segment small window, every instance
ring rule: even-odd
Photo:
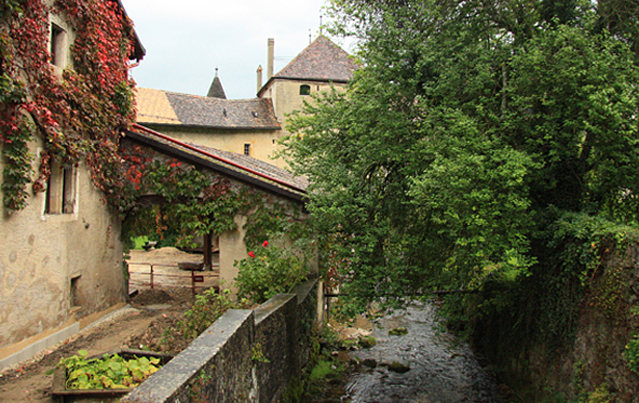
[[[70,281],[70,304],[72,308],[77,307],[81,307],[83,304],[83,300],[82,295],[79,288],[79,284],[81,276],[80,275],[73,277]]]
[[[51,64],[62,69],[66,67],[66,65],[67,34],[62,28],[55,24],[51,24],[51,37],[50,46],[51,60]]]
[[[311,90],[310,85],[307,85],[305,84],[300,86],[300,95],[310,95]]]
[[[245,143],[244,146],[244,155],[250,156],[251,154],[251,144],[249,143]]]
[[[76,185],[77,171],[74,166],[62,166],[59,162],[53,161],[51,165],[51,172],[46,189],[45,210],[45,214],[72,214],[75,212],[76,198]]]

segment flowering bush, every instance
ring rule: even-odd
[[[305,258],[301,257],[301,253],[295,253],[296,247],[286,248],[270,245],[268,241],[264,241],[260,247],[248,253],[249,257],[235,262],[235,266],[239,268],[239,273],[236,279],[238,287],[238,295],[243,298],[247,298],[257,303],[261,303],[278,294],[290,292],[295,285],[307,279],[308,270]]]

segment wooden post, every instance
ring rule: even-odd
[[[208,271],[212,270],[212,245],[211,234],[205,234],[203,238],[203,242],[204,244],[203,246],[204,270],[208,270]]]
[[[195,283],[195,278],[194,271],[195,270],[191,269],[191,282],[192,294],[194,298],[196,294]]]

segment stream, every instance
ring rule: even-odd
[[[377,344],[369,349],[362,349],[351,354],[361,362],[368,365],[360,365],[360,371],[351,374],[346,386],[346,396],[342,397],[341,402],[362,403],[455,403],[461,402],[486,403],[498,403],[496,383],[492,375],[481,366],[468,345],[445,331],[444,327],[439,326],[439,318],[433,305],[429,303],[417,303],[405,310],[377,320],[371,335],[377,339]],[[389,330],[403,326],[408,332],[404,335],[389,335]],[[397,362],[405,366],[402,373],[389,370],[389,364]]]

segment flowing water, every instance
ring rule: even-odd
[[[383,327],[374,326],[373,334],[378,344],[372,348],[360,350],[351,354],[370,366],[360,365],[360,371],[353,374],[346,386],[347,395],[342,398],[342,402],[363,403],[455,403],[461,402],[484,403],[498,403],[496,384],[491,374],[483,368],[467,345],[445,331],[439,324],[439,320],[433,305],[427,303],[411,305],[406,311],[379,319],[377,323]],[[389,370],[388,364],[397,362],[411,368],[407,372],[401,373]],[[403,335],[389,335],[389,330],[398,327],[405,327],[409,333]]]

